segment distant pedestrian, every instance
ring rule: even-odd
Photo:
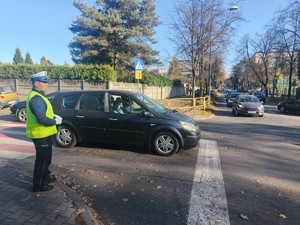
[[[31,138],[35,146],[36,152],[36,157],[34,166],[33,179],[33,186],[32,191],[34,192],[51,191],[55,186],[48,184],[56,181],[55,176],[51,175],[49,169],[52,159],[52,155],[53,135],[57,133],[57,129],[56,124],[61,124],[63,119],[59,116],[54,114],[52,106],[48,99],[44,95],[48,88],[48,82],[46,70],[42,72],[30,76],[32,84],[32,89],[27,98],[26,105],[27,105],[26,110],[27,115],[26,128],[26,133],[27,137]]]
[[[191,97],[192,93],[192,88],[190,88],[189,90],[189,94]]]

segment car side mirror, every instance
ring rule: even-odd
[[[155,116],[150,112],[145,110],[144,110],[143,109],[142,114],[144,117],[148,117],[151,118]]]

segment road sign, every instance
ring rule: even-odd
[[[273,84],[277,84],[277,79],[273,79],[272,82]]]
[[[135,79],[142,79],[142,71],[140,70],[136,70],[135,73]]]
[[[143,69],[143,60],[139,60],[139,59],[135,61],[135,70],[137,70],[142,71]]]

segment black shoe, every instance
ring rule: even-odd
[[[48,183],[53,183],[57,181],[57,179],[54,175],[50,175],[50,179],[49,177]]]
[[[39,187],[33,187],[32,192],[44,192],[52,190],[54,187],[53,185],[47,185],[49,184]]]

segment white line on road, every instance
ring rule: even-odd
[[[187,224],[192,225],[230,225],[225,190],[222,172],[219,158],[219,154],[217,145],[216,141],[212,141],[200,139],[200,146],[198,154],[197,163],[194,178],[192,192],[191,194],[189,211],[188,222]]]
[[[21,152],[9,151],[5,150],[1,150],[0,153],[0,160],[1,158],[12,159],[22,159],[35,155],[35,153]]]

